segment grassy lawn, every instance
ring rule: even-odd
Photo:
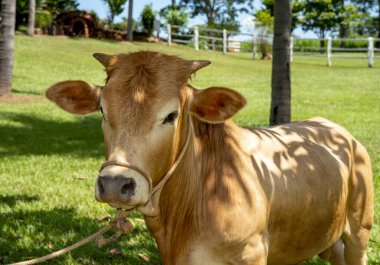
[[[97,222],[96,218],[113,212],[108,206],[94,202],[94,183],[99,166],[103,160],[104,148],[100,124],[101,120],[99,114],[80,117],[67,114],[44,98],[43,93],[51,84],[68,79],[82,79],[91,83],[104,84],[105,74],[102,67],[92,56],[93,52],[114,53],[123,53],[140,50],[155,50],[192,59],[209,59],[213,64],[199,72],[192,82],[197,88],[217,85],[235,88],[246,96],[248,104],[235,119],[240,125],[267,126],[269,120],[271,61],[251,60],[251,54],[232,54],[225,56],[220,53],[202,51],[196,52],[192,49],[179,46],[168,47],[164,44],[124,43],[57,37],[34,37],[16,36],[14,79],[14,100],[0,100],[0,265],[44,255],[73,243],[93,233],[106,224]],[[380,264],[380,136],[380,61],[375,61],[375,68],[368,69],[366,60],[334,59],[332,68],[326,67],[326,58],[307,58],[295,57],[292,67],[292,119],[299,120],[319,115],[328,118],[344,126],[366,146],[372,158],[376,195],[376,219],[369,248],[369,265]],[[132,220],[136,227],[133,233],[117,242],[99,249],[92,243],[48,264],[161,264],[155,244],[146,229],[142,217],[134,213]],[[116,256],[109,251],[114,248],[120,249],[122,253]],[[139,258],[138,254],[149,256],[149,263]],[[308,265],[325,264],[315,258]]]

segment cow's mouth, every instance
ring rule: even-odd
[[[112,203],[109,203],[109,205],[113,208],[117,209],[130,210],[136,207],[138,205],[124,205]]]

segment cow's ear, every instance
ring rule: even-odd
[[[207,60],[189,60],[191,61],[187,61],[187,64],[190,74],[192,74],[205,67],[212,63],[211,62]]]
[[[59,106],[68,112],[75,114],[86,114],[94,112],[99,110],[101,90],[100,86],[89,84],[83,81],[78,80],[72,81],[64,81],[56,84],[49,88],[46,92],[47,98],[54,102]]]
[[[194,90],[193,98],[191,100],[189,109],[191,114],[196,117],[203,121],[210,123],[221,123],[230,118],[243,107],[245,106],[246,102],[245,98],[242,95],[235,91],[227,88],[221,87],[211,87],[204,90]]]

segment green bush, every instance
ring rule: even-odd
[[[173,9],[171,5],[168,6],[160,10],[160,16],[164,19],[167,24],[175,25],[183,27],[184,26],[186,26],[188,19],[190,15],[191,14],[187,13],[185,8],[181,8],[179,9],[177,8]]]
[[[246,52],[250,52],[254,49],[253,48],[252,42],[241,42],[240,45],[240,50]]]
[[[366,40],[354,41],[350,41],[344,41],[343,44],[344,48],[367,48],[368,46],[368,41]],[[342,46],[342,42],[340,41],[333,41],[332,46],[338,48]]]
[[[46,29],[50,26],[53,21],[53,16],[49,11],[40,9],[36,11],[35,20],[35,27],[37,28]]]
[[[152,4],[148,4],[150,5],[145,5],[143,10],[142,11],[141,15],[141,19],[144,31],[150,35],[152,35],[154,27],[155,15],[155,13],[152,8]]]

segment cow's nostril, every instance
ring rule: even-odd
[[[99,190],[100,193],[104,193],[105,191],[104,187],[101,180],[101,177],[99,177],[97,183]]]
[[[133,193],[134,189],[136,185],[134,180],[130,178],[125,180],[126,183],[122,186],[121,193],[122,194],[124,195],[128,193]]]

